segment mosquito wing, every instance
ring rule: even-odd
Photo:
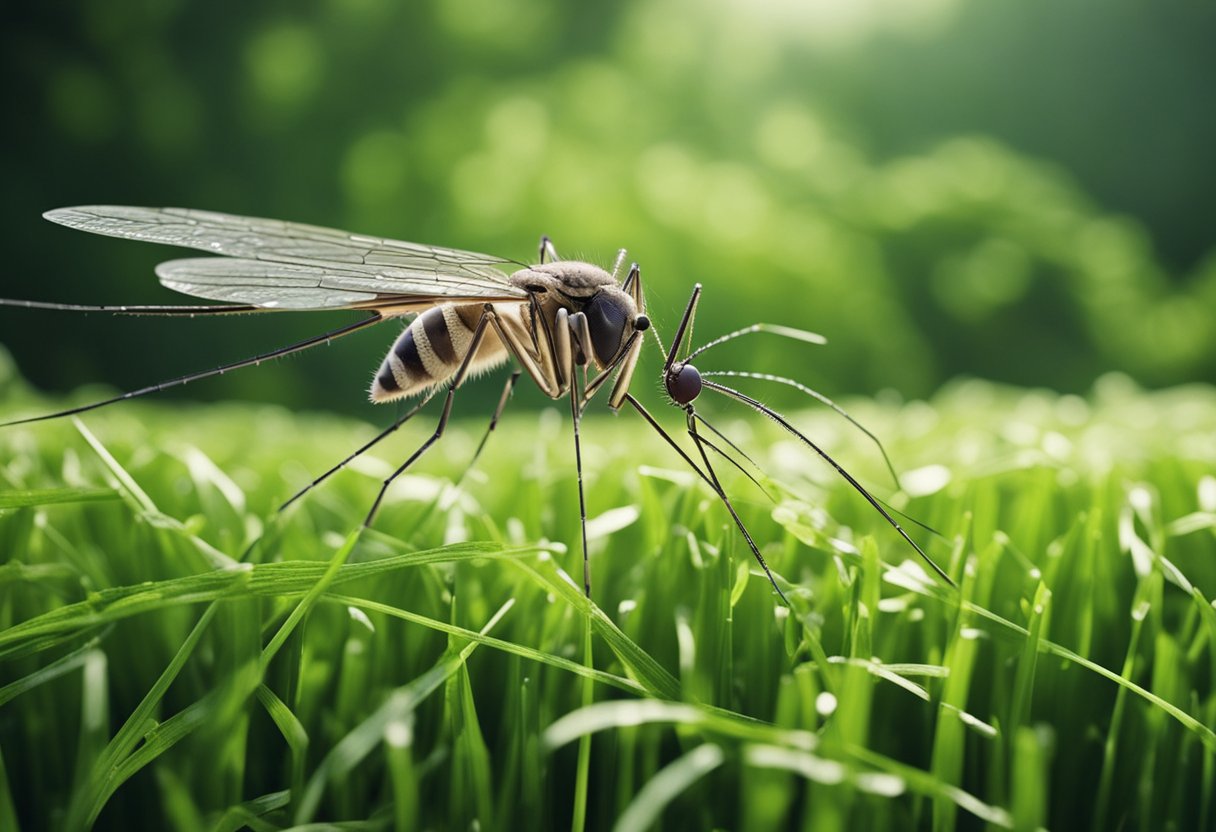
[[[503,268],[521,264],[484,254],[384,239],[310,225],[187,209],[114,206],[85,206],[52,210],[43,215],[53,222],[93,233],[199,249],[225,257],[176,260],[161,264],[156,270],[162,283],[170,289],[205,299],[283,309],[328,309],[354,306],[395,312],[412,311],[443,301],[503,301],[527,298],[527,294],[509,282]]]

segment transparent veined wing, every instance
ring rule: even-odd
[[[84,206],[52,210],[43,215],[53,222],[92,233],[198,249],[225,256],[169,261],[156,269],[163,284],[179,292],[207,299],[285,309],[319,309],[355,306],[400,310],[420,308],[439,301],[526,299],[526,293],[511,284],[501,267],[519,267],[513,261],[477,253],[385,239],[303,224],[188,209],[117,206]]]
[[[462,277],[444,274],[367,274],[339,264],[311,265],[217,257],[180,259],[158,264],[156,271],[161,283],[170,289],[195,297],[235,304],[248,304],[269,309],[296,310],[317,310],[355,307],[373,309],[389,314],[418,311],[438,303],[483,301],[494,302],[526,299],[526,293],[509,285],[472,285]]]

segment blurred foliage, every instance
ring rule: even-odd
[[[8,122],[3,159],[6,260],[0,296],[79,302],[164,302],[150,269],[168,250],[71,234],[37,219],[42,209],[89,202],[178,205],[284,218],[528,259],[541,232],[553,236],[563,254],[609,264],[620,245],[642,264],[653,317],[666,333],[697,280],[705,284],[697,341],[761,320],[819,330],[832,344],[814,351],[766,336],[738,343],[722,366],[789,374],[832,395],[888,388],[919,397],[958,374],[1074,391],[1114,368],[1152,386],[1216,378],[1216,255],[1212,248],[1216,115],[1209,96],[1216,73],[1216,10],[1194,3],[1077,0],[1049,5],[955,0],[667,1],[591,6],[539,0],[451,0],[406,4],[367,0],[261,4],[87,0],[5,8],[2,39]],[[334,323],[332,318],[152,321],[0,309],[0,337],[36,384],[67,390],[92,380],[129,388],[276,346]],[[391,332],[190,389],[188,396],[271,399],[291,405],[356,409]]]

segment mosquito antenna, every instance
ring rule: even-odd
[[[858,493],[862,495],[941,578],[953,587],[957,586],[947,573],[931,559],[882,505],[875,497],[825,451],[793,426],[780,414],[755,399],[729,387],[712,381],[703,381],[704,386],[744,403],[753,409],[767,416],[805,444],[835,469]]]
[[[749,532],[735,511],[729,499],[714,476],[707,475],[658,423],[645,407],[631,394],[626,393],[625,398],[631,405],[657,433],[711,489],[727,508],[736,526],[740,531],[754,557],[764,570],[775,591],[788,608],[792,606],[776,581],[775,576],[769,568]]]
[[[210,370],[193,373],[89,404],[48,414],[0,423],[0,427],[44,421],[87,412],[107,405],[135,398],[192,382],[305,350],[317,345],[331,341],[380,322],[385,319],[377,313],[347,325],[275,350],[221,366]]]
[[[275,309],[249,304],[211,305],[170,305],[166,306],[146,305],[87,305],[59,303],[0,298],[0,306],[16,307],[45,310],[81,312],[97,312],[136,316],[181,316],[190,317],[210,315],[223,315],[283,311]]]
[[[767,332],[817,345],[823,345],[827,343],[827,338],[817,333],[774,324],[758,323],[729,333],[707,343],[689,354],[685,360],[688,361],[711,348],[725,342],[741,336],[758,332]]]
[[[741,377],[776,382],[790,386],[812,397],[832,409],[872,440],[880,452],[896,487],[901,487],[897,473],[882,443],[877,436],[866,428],[832,400],[819,392],[795,380],[771,374],[742,371],[702,371],[701,377]]]

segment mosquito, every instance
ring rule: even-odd
[[[682,344],[690,337],[702,286],[695,285],[669,349],[664,346],[648,319],[640,267],[634,262],[621,278],[627,252],[621,249],[610,272],[587,262],[561,259],[549,238],[541,238],[537,265],[467,251],[410,243],[302,224],[189,209],[83,205],[44,213],[51,222],[91,233],[202,250],[216,256],[170,260],[155,267],[160,283],[174,291],[218,303],[203,305],[113,306],[0,299],[0,305],[56,310],[162,316],[185,316],[347,310],[365,313],[359,320],[271,351],[73,408],[5,422],[0,427],[70,416],[307,350],[393,319],[408,319],[374,376],[369,395],[376,404],[417,397],[417,402],[361,447],[310,482],[280,507],[282,511],[401,427],[443,391],[443,404],[433,433],[383,481],[362,525],[371,526],[390,486],[444,435],[457,391],[468,378],[512,360],[519,366],[510,374],[471,464],[475,464],[523,371],[550,400],[570,400],[581,521],[584,592],[592,595],[579,426],[587,405],[608,385],[607,406],[614,412],[628,404],[710,488],[726,510],[778,596],[788,607],[789,601],[719,480],[707,449],[728,460],[755,481],[734,457],[697,429],[701,424],[735,452],[747,456],[696,411],[693,402],[708,388],[769,417],[830,464],[947,583],[954,584],[867,489],[779,413],[746,394],[701,375],[691,360],[711,347],[750,332],[769,331],[807,341],[818,337],[800,330],[757,324],[718,338],[678,359]],[[664,355],[663,386],[672,404],[685,412],[685,428],[696,449],[699,464],[629,391],[648,328]],[[829,400],[791,380],[751,373],[726,374],[780,381],[800,387],[852,419]]]

